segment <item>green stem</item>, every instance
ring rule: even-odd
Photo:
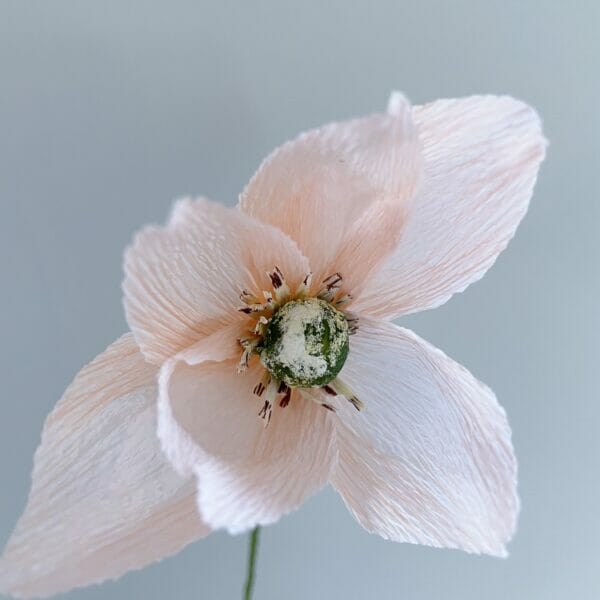
[[[258,525],[250,534],[247,573],[246,583],[245,583],[243,600],[251,600],[254,586],[256,561],[258,551],[260,528]]]

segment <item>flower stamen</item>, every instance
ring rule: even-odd
[[[270,422],[272,415],[272,405],[269,400],[265,400],[263,405],[261,409],[258,414],[258,416],[264,419],[265,423],[265,429]]]
[[[263,315],[261,316],[260,316],[255,326],[252,331],[255,335],[264,336],[265,331],[267,324],[268,326],[269,320]]]
[[[328,394],[333,396],[342,395],[353,405],[356,410],[361,411],[364,409],[364,404],[352,391],[338,376],[335,380],[321,388]]]
[[[259,382],[253,389],[253,393],[259,397],[261,397],[264,392],[271,381],[271,376],[268,371],[265,370]]]
[[[334,304],[338,308],[346,304],[351,300],[354,298],[351,294],[345,294],[335,301]]]
[[[240,300],[245,304],[250,305],[254,304],[258,304],[260,303],[260,299],[253,294],[249,291],[249,290],[245,289],[240,293]]]
[[[291,399],[292,388],[290,388],[285,382],[281,382],[279,387],[278,392],[284,395],[280,401],[279,406],[284,409],[289,403]]]
[[[357,333],[359,326],[359,321],[357,316],[353,313],[347,311],[346,313],[345,313],[349,328],[348,331],[351,336]]]
[[[340,273],[336,272],[323,280],[322,285],[317,293],[318,298],[328,302],[333,302],[335,296],[341,287],[343,279]]]
[[[238,311],[249,315],[253,313],[257,313],[266,310],[265,304],[261,303],[257,303],[255,304],[251,304],[244,307],[239,308]]]
[[[303,298],[308,297],[310,292],[310,288],[312,283],[312,273],[308,273],[296,291],[296,298]]]
[[[275,295],[275,302],[279,305],[289,299],[291,292],[289,287],[281,270],[276,266],[273,270],[267,273],[271,281]]]
[[[239,344],[241,345],[243,350],[238,365],[238,372],[241,373],[247,370],[249,363],[250,359],[255,352],[256,348],[261,340],[259,337],[250,338],[248,337],[243,337],[238,339]]]
[[[265,428],[268,426],[271,420],[274,402],[278,393],[279,385],[277,381],[269,376],[269,382],[266,386],[266,392],[264,404],[258,414],[259,417],[263,418]]]
[[[327,410],[335,413],[336,411],[335,407],[328,402],[323,401],[322,396],[319,392],[319,390],[324,388],[303,388],[299,390],[303,397],[308,401],[312,401],[321,406]]]

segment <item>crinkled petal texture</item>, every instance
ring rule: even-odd
[[[525,104],[509,97],[475,96],[463,99],[441,100],[414,108],[414,117],[423,149],[423,179],[419,193],[406,220],[398,246],[369,281],[352,309],[380,317],[389,318],[438,306],[482,276],[509,242],[528,207],[540,164],[544,157],[546,142],[542,134],[540,121],[534,110]]]
[[[210,361],[192,365],[178,357],[165,363],[160,374],[159,435],[166,454],[182,473],[194,472],[198,479],[198,506],[203,519],[214,528],[225,528],[236,534],[260,524],[264,525],[275,522],[283,515],[298,507],[306,498],[320,489],[328,480],[336,457],[331,418],[323,408],[310,401],[306,401],[295,392],[288,407],[275,406],[270,424],[267,428],[258,416],[262,401],[252,393],[264,370],[256,364],[243,376],[236,375],[236,360]]]
[[[504,412],[497,402],[492,391],[473,377],[469,372],[413,333],[387,322],[362,317],[360,331],[352,338],[352,350],[341,375],[343,379],[365,403],[365,410],[358,414],[348,403],[339,405],[335,427],[340,459],[332,477],[332,482],[357,520],[368,530],[391,540],[462,549],[471,552],[505,555],[505,545],[514,531],[519,504],[516,492],[516,463],[511,444],[511,434]]]
[[[240,210],[201,199],[196,201],[183,200],[176,204],[168,227],[148,227],[139,234],[125,255],[124,301],[128,322],[147,360],[159,364],[225,326],[243,318],[237,310],[241,289],[245,287],[257,294],[271,286],[266,272],[278,266],[293,285],[299,284],[309,270],[307,261],[292,240],[275,228],[257,221]]]
[[[274,151],[263,163],[240,197],[240,207],[253,216],[280,229],[296,241],[303,254],[308,257],[317,283],[333,272],[340,271],[348,289],[357,291],[371,272],[395,247],[411,202],[419,185],[421,174],[421,150],[410,103],[397,93],[391,98],[389,114],[377,114],[370,117],[332,124],[305,133]]]
[[[0,560],[0,591],[20,597],[49,596],[75,587],[118,577],[129,570],[138,568],[176,552],[189,543],[208,534],[210,530],[200,519],[196,507],[194,481],[177,474],[162,453],[156,434],[156,369],[145,362],[131,334],[126,334],[79,373],[46,421],[40,446],[36,452],[32,485],[27,506]]]

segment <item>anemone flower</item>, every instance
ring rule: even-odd
[[[510,97],[478,96],[412,107],[401,94],[393,93],[386,113],[324,126],[283,145],[264,161],[232,209],[204,199],[178,201],[166,227],[148,227],[140,232],[125,254],[124,304],[130,330],[81,371],[47,419],[36,455],[28,504],[0,562],[0,588],[19,597],[45,596],[117,576],[166,556],[220,528],[235,534],[275,522],[330,482],[361,526],[387,539],[503,556],[515,528],[519,504],[516,488],[516,465],[508,422],[492,391],[457,363],[412,332],[391,322],[399,316],[439,306],[482,276],[511,239],[528,205],[546,145],[534,110]]]

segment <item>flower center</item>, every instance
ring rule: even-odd
[[[349,326],[345,316],[328,302],[319,298],[305,298],[290,301],[280,307],[270,320],[266,328],[260,353],[260,360],[274,378],[293,387],[311,387],[322,386],[334,380],[344,365],[349,349]]]
[[[258,357],[265,369],[260,380],[253,388],[253,394],[262,399],[259,415],[268,426],[275,406],[285,408],[298,397],[315,402],[330,411],[337,411],[332,402],[339,395],[360,411],[364,405],[338,376],[346,360],[349,350],[349,337],[359,329],[357,316],[343,309],[352,298],[350,294],[341,292],[343,277],[337,272],[324,279],[315,291],[312,286],[312,276],[309,272],[294,292],[289,286],[281,270],[276,267],[268,273],[273,290],[262,290],[264,300],[247,289],[242,290],[240,298],[244,306],[237,309],[249,317],[247,333],[238,339],[242,351],[238,366],[238,373],[246,372],[253,358]]]

